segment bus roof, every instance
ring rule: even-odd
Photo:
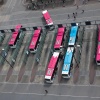
[[[64,62],[62,70],[62,74],[66,73],[66,75],[69,71],[72,59],[74,48],[75,47],[68,47],[67,50],[64,60]]]
[[[35,30],[31,40],[31,42],[29,46],[29,49],[35,49],[36,45],[40,35],[41,29],[36,29],[38,30]]]
[[[62,28],[58,28],[58,31],[55,43],[54,45],[54,49],[60,49],[62,42],[64,34],[65,28],[66,27],[60,27]]]
[[[42,12],[43,15],[46,20],[50,19],[50,16],[47,10],[46,10]]]
[[[96,60],[96,61],[100,61],[100,44],[98,44],[97,49]]]
[[[15,31],[19,31],[22,26],[23,25],[19,24],[15,26]]]
[[[18,32],[14,32],[11,37],[9,43],[11,45],[13,45],[16,39],[18,34],[13,34]]]
[[[77,33],[78,29],[78,26],[72,26],[71,28],[69,41],[68,45],[74,45],[76,40]]]
[[[41,29],[37,29],[39,30],[35,30],[33,35],[34,37],[38,37],[40,33]]]
[[[51,19],[50,15],[47,10],[43,10],[45,11],[42,11],[43,17],[45,18],[46,22],[48,25],[52,25],[53,23],[52,19]]]
[[[59,56],[59,52],[54,52],[52,56],[48,65],[48,66],[45,77],[46,79],[49,78],[49,80],[52,76],[54,70]]]
[[[63,32],[64,34],[65,28],[66,27],[62,27],[58,28],[58,35],[62,35]]]
[[[60,48],[62,42],[63,36],[57,36],[54,47],[54,49]]]
[[[98,25],[98,42],[100,42],[100,25]]]

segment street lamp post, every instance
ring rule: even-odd
[[[3,59],[10,65],[10,67],[14,68],[13,67],[5,57],[7,56],[7,54],[3,48],[2,50],[2,55],[0,52],[0,56],[4,58]]]

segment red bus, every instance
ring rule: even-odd
[[[18,39],[20,34],[18,33],[20,32],[13,32],[11,37],[9,43],[8,43],[11,48],[16,48],[17,39]]]
[[[43,16],[48,26],[49,25],[53,25],[53,22],[50,16],[50,15],[47,10],[43,10],[45,11],[42,11]]]
[[[16,32],[20,30],[22,26],[23,25],[19,24],[15,26],[15,30]]]
[[[15,26],[15,32],[13,32],[11,37],[9,43],[8,43],[11,48],[16,48],[16,44],[18,39],[19,39],[20,35],[20,32],[19,31],[22,26],[22,25],[19,24]]]
[[[98,25],[98,42],[100,42],[100,25]]]
[[[30,43],[29,48],[29,49],[31,53],[35,53],[37,50],[39,44],[41,32],[42,32],[42,31],[41,27],[40,29],[35,30]]]
[[[59,50],[62,46],[64,35],[65,31],[65,27],[62,27],[58,28],[58,31],[56,39],[54,46],[55,51],[56,50]]]
[[[100,65],[100,44],[98,44],[97,49],[96,57],[96,61],[97,65]]]
[[[60,53],[58,52],[54,52],[51,58],[46,71],[45,78],[45,82],[48,83],[53,83],[53,81],[55,74],[57,70],[57,65]]]
[[[98,25],[98,37],[97,48],[96,57],[96,61],[97,65],[100,65],[100,25]]]

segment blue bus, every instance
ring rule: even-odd
[[[78,26],[72,26],[71,28],[70,35],[69,39],[68,46],[72,46],[73,47],[75,45],[77,37],[78,31]]]
[[[73,67],[72,61],[73,61],[74,47],[69,47],[68,46],[67,51],[65,55],[63,66],[62,71],[62,77],[65,78],[70,78],[70,72],[72,65]]]

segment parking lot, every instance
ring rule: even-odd
[[[44,77],[47,66],[50,58],[51,48],[53,44],[54,36],[57,31],[57,29],[55,29],[51,31],[45,30],[46,31],[46,35],[45,42],[43,46],[42,52],[40,56],[40,60],[38,64],[36,61],[36,57],[37,53],[35,54],[31,54],[31,53],[27,56],[25,56],[25,51],[26,53],[29,43],[29,41],[34,31],[35,30],[22,32],[26,34],[25,35],[23,39],[23,42],[19,51],[17,55],[17,58],[15,63],[13,66],[13,68],[11,68],[9,64],[5,61],[4,62],[1,67],[0,70],[0,82],[4,82],[17,83],[17,82],[22,83],[37,83],[44,84]],[[100,81],[99,79],[100,77],[100,70],[99,66],[96,65],[94,59],[96,47],[96,41],[97,27],[96,25],[93,25],[89,26],[80,26],[78,34],[78,38],[75,47],[75,51],[73,59],[73,68],[71,71],[71,78],[69,79],[62,79],[61,74],[62,67],[63,63],[63,58],[58,64],[58,70],[53,84],[79,84],[83,85],[94,84],[99,85]],[[5,37],[0,48],[1,48],[1,50],[6,47],[10,37],[12,33],[6,33]],[[12,56],[14,52],[14,49],[9,48],[7,52],[7,54],[8,54],[6,58],[9,62],[10,64],[12,60]],[[67,35],[71,27],[67,28],[65,29],[67,29],[66,33]],[[79,48],[78,45],[81,45]],[[25,60],[26,58],[26,62]]]

